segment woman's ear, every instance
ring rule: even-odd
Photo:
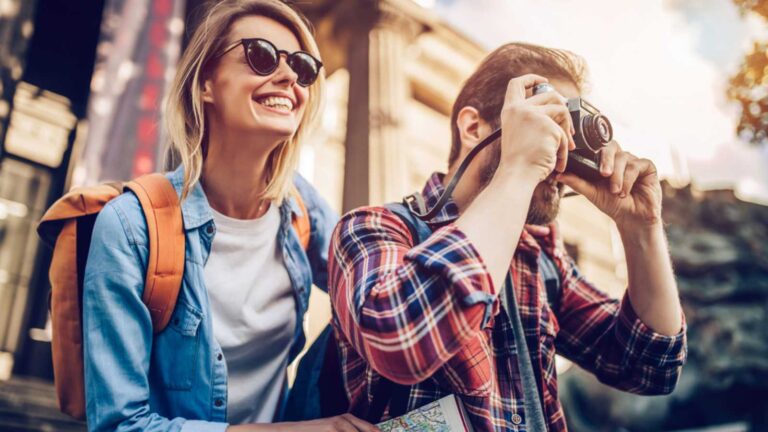
[[[202,99],[204,103],[214,103],[212,84],[211,80],[212,79],[208,78],[203,81],[202,86]]]
[[[465,106],[458,113],[456,121],[456,125],[458,129],[461,142],[462,152],[466,153],[476,146],[481,141],[483,137],[481,134],[481,122],[482,120],[477,109],[471,106]]]

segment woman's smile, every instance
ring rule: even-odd
[[[282,115],[289,115],[293,113],[296,107],[294,100],[283,95],[271,94],[267,94],[263,95],[256,95],[252,97],[252,101],[258,105],[263,109],[267,111]]]

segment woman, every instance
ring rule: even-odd
[[[243,431],[274,430],[376,430],[373,426],[349,415],[303,423],[266,424],[280,418],[280,407],[287,393],[286,366],[302,350],[305,340],[301,324],[312,282],[325,289],[328,240],[337,218],[310,185],[294,174],[300,144],[320,106],[323,82],[317,47],[301,15],[278,0],[231,0],[216,3],[196,30],[182,58],[165,107],[165,119],[174,152],[180,157],[181,165],[167,176],[182,198],[186,248],[183,283],[169,327],[154,336],[149,312],[142,302],[147,255],[147,228],[136,196],[125,194],[108,203],[97,219],[85,274],[83,299],[84,349],[87,417],[90,430],[220,430]],[[296,188],[310,217],[311,235],[306,253],[290,223],[302,211],[291,193]]]

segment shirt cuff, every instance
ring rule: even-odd
[[[216,422],[212,422],[196,420],[188,420],[183,423],[181,430],[183,432],[224,432],[229,425],[228,423]]]
[[[454,224],[450,224],[435,231],[427,240],[411,249],[408,253],[408,257],[424,268],[431,269],[430,273],[443,275],[461,303],[465,307],[470,307],[482,302],[486,305],[481,324],[481,329],[491,324],[491,318],[498,313],[499,304],[492,280],[486,266],[479,253],[465,234]]]
[[[680,332],[673,336],[663,335],[652,330],[638,317],[631,304],[628,293],[626,293],[622,301],[618,319],[617,333],[619,342],[623,345],[629,354],[629,357],[637,359],[640,363],[659,368],[674,368],[682,366],[685,362],[687,357],[687,326],[684,315],[682,315],[682,326]]]

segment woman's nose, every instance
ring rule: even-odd
[[[288,59],[287,54],[281,53],[280,56],[280,60],[277,68],[274,74],[273,80],[277,83],[286,83],[292,85],[296,83],[298,76],[288,64]]]

